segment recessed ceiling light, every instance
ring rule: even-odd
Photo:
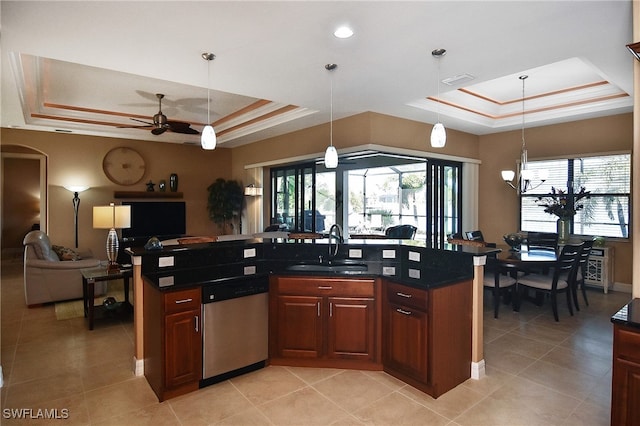
[[[352,36],[353,34],[353,30],[346,26],[341,26],[334,32],[334,36],[338,38],[348,38]]]

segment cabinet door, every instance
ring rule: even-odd
[[[200,328],[200,311],[195,309],[171,314],[165,316],[165,385],[167,389],[185,384],[199,381],[201,377],[202,344]]]
[[[428,378],[428,346],[427,331],[428,319],[426,313],[413,308],[389,303],[385,308],[385,325],[384,364],[395,370],[408,374],[416,379],[426,383]]]
[[[329,358],[354,359],[365,361],[373,360],[375,355],[375,306],[373,298],[349,298],[329,297],[328,302],[328,318],[327,354]]]
[[[640,425],[640,386],[640,364],[621,359],[615,359],[614,362],[612,395],[611,420],[611,425]]]
[[[321,310],[322,298],[318,297],[285,295],[277,297],[278,311],[277,326],[277,349],[279,357],[304,358],[319,358],[322,354],[322,343],[323,339],[322,332]]]

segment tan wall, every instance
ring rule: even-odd
[[[211,152],[202,151],[199,147],[139,141],[3,129],[1,145],[19,145],[31,147],[49,156],[50,227],[52,236],[61,244],[73,245],[73,220],[70,193],[62,187],[77,175],[93,188],[81,194],[80,231],[80,245],[90,245],[94,251],[102,254],[106,233],[91,228],[91,206],[105,204],[113,200],[113,190],[145,190],[144,182],[151,179],[155,182],[176,171],[188,207],[187,232],[194,235],[217,235],[219,230],[206,217],[206,187],[218,177],[237,179],[246,185],[251,179],[243,167],[248,165],[313,154],[322,155],[329,141],[329,125],[325,124],[286,135],[231,149],[219,148]],[[501,179],[499,173],[502,169],[514,168],[521,144],[520,130],[481,136],[448,130],[447,146],[443,149],[434,149],[429,146],[430,125],[374,113],[364,113],[334,122],[334,144],[338,150],[359,145],[376,144],[477,159],[481,160],[479,175],[479,226],[488,240],[499,241],[504,234],[518,229],[518,200],[514,192]],[[630,151],[632,147],[632,113],[615,116],[536,128],[527,128],[525,133],[530,159],[597,152]],[[147,171],[142,183],[133,188],[117,186],[108,181],[101,168],[102,158],[109,149],[117,146],[129,146],[140,151],[147,161]],[[616,250],[615,278],[618,282],[631,283],[631,244],[627,242],[612,242]],[[260,201],[268,204],[269,192],[265,181],[265,194]]]
[[[48,159],[49,234],[53,243],[70,247],[74,246],[74,235],[72,193],[65,189],[64,185],[89,185],[90,189],[80,194],[79,225],[79,246],[90,248],[100,258],[106,259],[105,243],[107,230],[92,229],[92,206],[122,201],[113,198],[114,191],[146,191],[146,183],[150,180],[157,184],[162,178],[168,181],[170,173],[177,173],[179,177],[178,191],[183,192],[187,207],[187,233],[195,235],[218,235],[218,228],[208,218],[206,206],[208,185],[218,177],[231,178],[231,149],[218,149],[210,152],[204,151],[198,146],[189,146],[177,144],[41,132],[12,129],[2,129],[2,150],[10,152],[24,152],[24,147],[29,147],[46,155]],[[119,186],[108,180],[102,169],[102,159],[111,148],[125,146],[136,149],[146,160],[146,170],[142,182],[132,186]]]
[[[479,225],[488,241],[502,241],[502,234],[517,231],[519,226],[518,201],[515,191],[504,183],[499,175],[502,169],[515,169],[521,146],[521,131],[514,131],[481,136],[479,146],[481,163],[479,175],[481,184],[479,188]],[[631,151],[633,138],[633,126],[632,113],[614,116],[535,128],[526,128],[525,137],[529,159],[565,156],[600,152]],[[631,284],[632,253],[630,241],[618,240],[607,244],[615,248],[615,281],[623,283]]]

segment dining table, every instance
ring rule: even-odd
[[[557,252],[552,250],[534,249],[536,250],[528,250],[525,244],[513,250],[510,246],[500,246],[496,247],[501,250],[496,254],[497,261],[504,266],[526,270],[532,268],[536,269],[554,266],[558,258]]]

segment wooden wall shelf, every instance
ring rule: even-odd
[[[114,191],[114,198],[118,199],[139,198],[158,198],[156,199],[165,198],[183,198],[183,192],[172,192],[150,191]]]

